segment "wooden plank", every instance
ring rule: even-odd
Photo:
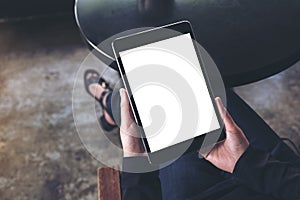
[[[101,167],[103,168],[98,168],[98,199],[101,200],[121,200],[120,180],[120,177],[119,170],[107,167]]]

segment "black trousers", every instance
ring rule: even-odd
[[[197,194],[202,199],[211,199],[214,195],[219,194],[230,195],[230,193],[235,194],[239,193],[244,194],[250,199],[260,199],[269,200],[273,199],[272,197],[256,193],[245,187],[239,183],[229,174],[217,168],[204,159],[203,158],[199,159],[198,153],[194,152],[183,156],[170,165],[160,170],[160,177],[163,199],[168,199],[177,200],[189,198]],[[270,152],[276,160],[291,162],[294,162],[300,165],[300,159],[277,135],[265,122],[260,116],[254,111],[236,94],[231,90],[227,90],[227,108],[237,125],[243,130],[249,141],[252,145],[260,149]],[[237,199],[234,195],[233,197],[227,199]],[[233,190],[239,190],[237,191],[233,192]]]
[[[227,194],[231,191],[237,189],[244,194],[255,195],[255,199],[263,199],[267,200],[272,198],[261,194],[257,194],[249,189],[245,188],[234,180],[231,175],[217,168],[204,159],[199,157],[197,152],[192,152],[183,156],[170,165],[161,169],[160,170],[160,177],[163,199],[181,200],[195,195],[196,194],[201,194],[201,197],[205,199],[205,196],[213,196],[214,193],[222,193]],[[256,112],[251,109],[238,95],[231,90],[227,90],[227,108],[237,125],[243,130],[249,141],[254,146],[268,152],[277,160],[298,163],[300,166],[300,159],[277,135]],[[107,102],[108,111],[112,116],[112,112],[108,109],[115,108],[119,112],[120,101],[119,93],[117,93],[108,95]],[[120,117],[120,113],[115,112],[114,117],[119,124]]]

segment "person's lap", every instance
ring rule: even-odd
[[[232,191],[232,189],[238,190],[241,192],[252,192],[237,183],[230,174],[222,171],[218,169],[205,160],[198,157],[198,153],[194,152],[195,153],[190,153],[183,156],[170,165],[161,169],[160,172],[160,177],[163,195],[163,199],[184,199],[200,193],[205,193],[209,196],[217,191],[209,191],[211,188],[221,190],[228,190]],[[282,161],[291,161],[300,163],[300,158],[296,156],[292,150],[284,144],[272,129],[239,97],[232,91],[228,89],[227,96],[227,108],[235,121],[244,132],[251,144],[256,147],[272,153],[275,158]],[[266,199],[267,197],[259,195],[260,198]],[[217,185],[219,187],[212,187]]]
[[[160,176],[163,199],[170,199],[174,200],[187,198],[197,194],[204,194],[208,196],[219,191],[220,192],[228,190],[232,191],[233,189],[238,190],[243,193],[252,192],[237,183],[230,174],[218,169],[214,166],[204,159],[199,157],[197,152],[193,152],[184,155],[173,163],[164,168],[160,169]],[[284,144],[276,134],[255,111],[254,111],[237,95],[231,90],[227,90],[227,108],[230,113],[237,124],[244,132],[251,144],[251,145],[269,152],[277,159],[283,161],[291,161],[300,163],[300,158],[294,154],[292,150]],[[120,98],[119,93],[108,95],[107,100],[108,113],[114,116],[114,120],[119,124],[120,118],[120,113],[118,112],[120,103]],[[266,199],[268,197],[262,196],[257,196],[258,200],[260,198]],[[116,112],[111,111],[116,107]]]
[[[232,191],[233,188],[240,191],[240,193],[247,193],[249,190],[238,184],[230,174],[218,169],[214,166],[204,159],[199,157],[197,151],[183,156],[170,165],[161,169],[160,170],[160,177],[163,196],[164,199],[184,199],[201,193],[201,198],[216,194],[223,191]],[[285,144],[280,139],[272,129],[237,95],[231,90],[227,90],[227,108],[230,113],[237,124],[244,132],[251,144],[251,145],[269,152],[278,160],[284,161],[288,161],[300,164],[300,158]],[[116,93],[110,93],[106,99],[106,109],[108,113],[118,125],[120,121],[120,97],[118,92]],[[265,199],[267,198],[261,195],[254,199],[260,198]],[[231,195],[231,193],[229,192],[225,195]]]
[[[222,171],[218,169],[211,164],[205,160],[199,158],[198,153],[194,152],[186,154],[177,160],[173,163],[161,169],[160,170],[160,177],[162,192],[163,199],[183,199],[197,194],[203,191],[216,184],[225,180],[225,178],[221,175]]]

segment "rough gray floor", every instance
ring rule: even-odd
[[[72,114],[72,105],[71,98],[74,79],[76,70],[88,52],[71,17],[62,17],[27,21],[23,21],[0,24],[0,78],[1,82],[0,91],[0,200],[41,199],[45,200],[60,199],[97,199],[97,168],[100,164],[86,152],[76,134]]]
[[[0,24],[0,154],[0,200],[13,199],[17,200],[34,199],[97,199],[96,170],[101,164],[90,156],[81,143],[76,132],[72,114],[72,107],[71,96],[76,71],[88,52],[80,38],[74,22],[68,17],[53,18],[5,23]],[[266,80],[236,89],[239,94],[282,136],[291,138],[300,145],[299,131],[300,127],[300,95],[300,63],[286,71]],[[106,148],[105,144],[103,147],[99,143],[99,149]]]
[[[289,138],[300,148],[300,77],[300,61],[297,64],[286,70],[274,76],[264,80],[244,86],[240,87],[235,90],[276,132],[280,137],[285,138]]]

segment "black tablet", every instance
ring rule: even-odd
[[[116,39],[112,44],[113,49],[118,65],[124,85],[128,92],[130,102],[136,122],[140,128],[140,133],[150,162],[155,163],[163,163],[169,160],[178,158],[183,154],[190,151],[198,150],[202,147],[214,144],[225,139],[225,134],[223,130],[223,123],[218,112],[204,66],[201,61],[201,58],[190,23],[187,21],[182,21],[176,23],[136,33]]]

